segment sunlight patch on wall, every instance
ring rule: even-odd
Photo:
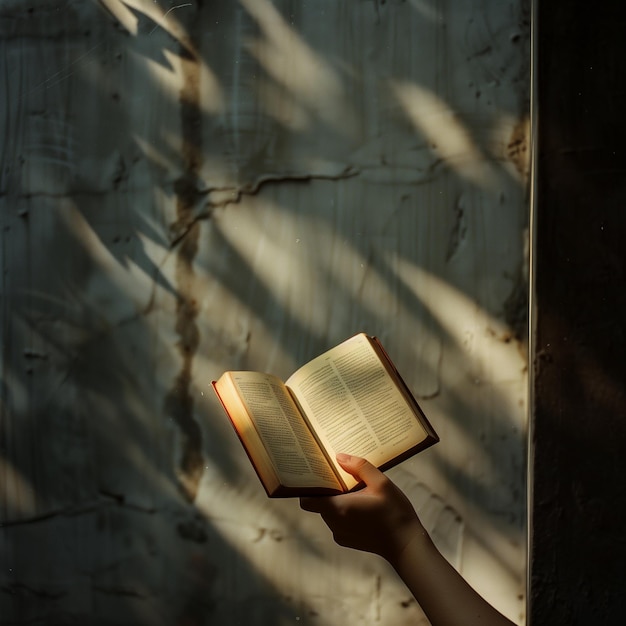
[[[303,106],[343,135],[354,135],[356,131],[355,124],[356,115],[351,109],[347,100],[339,77],[332,67],[301,38],[294,29],[290,27],[282,16],[272,4],[266,0],[241,0],[241,3],[257,22],[265,38],[248,38],[244,44],[248,52],[258,61],[268,74]]]
[[[148,276],[142,269],[137,266],[131,258],[125,256],[126,264],[121,264],[109,247],[93,229],[80,211],[75,206],[69,206],[64,210],[57,213],[65,225],[68,231],[74,235],[75,241],[81,245],[86,253],[96,265],[99,271],[92,274],[92,283],[84,295],[87,297],[90,291],[99,292],[100,283],[109,281],[131,301],[137,306],[144,306],[150,301],[154,277]],[[120,303],[110,303],[117,310]]]
[[[392,80],[391,88],[407,116],[416,129],[427,138],[433,151],[443,162],[468,181],[486,190],[492,190],[496,187],[497,178],[492,166],[488,163],[467,129],[461,122],[456,112],[443,100],[436,96],[433,92],[414,83]]]
[[[421,15],[431,21],[435,22],[441,19],[441,17],[437,9],[432,6],[424,0],[409,0],[411,6],[417,10]]]
[[[526,365],[521,355],[507,342],[497,339],[508,335],[511,331],[503,321],[491,315],[465,294],[437,276],[400,258],[398,262],[398,272],[424,305],[439,322],[456,345],[471,347],[470,351],[478,365],[484,381],[498,383],[520,380],[520,371]],[[468,340],[472,342],[472,346],[468,346]]]
[[[138,33],[138,19],[128,8],[126,3],[119,0],[100,0],[101,3],[131,35],[136,36]],[[131,0],[127,4],[131,4]]]
[[[246,215],[248,219],[224,220],[220,222],[224,236],[252,269],[249,301],[253,301],[257,282],[263,286],[273,297],[279,306],[313,332],[323,333],[325,328],[325,319],[318,319],[311,316],[311,300],[315,295],[324,293],[323,276],[319,273],[310,271],[311,256],[307,249],[306,233],[310,230],[306,218],[280,208],[267,200],[263,200],[263,207],[257,202],[255,211]]]
[[[379,579],[387,569],[383,561],[373,561],[370,555],[349,551],[334,544],[330,533],[319,516],[306,513],[300,509],[297,499],[268,500],[263,493],[260,499],[254,495],[260,487],[258,482],[243,490],[221,489],[219,513],[215,515],[213,502],[202,497],[209,490],[203,490],[196,504],[222,538],[236,553],[245,555],[248,565],[285,597],[299,598],[304,585],[307,589],[306,599],[298,601],[303,613],[303,621],[312,614],[322,623],[334,623],[358,621],[372,623],[385,616],[385,605],[390,606],[390,597],[397,594],[401,584],[395,580],[386,582],[394,591],[381,592]],[[330,580],[335,593],[333,602],[328,602],[327,589]]]
[[[288,92],[277,85],[274,82],[261,77],[259,80],[258,94],[259,100],[264,109],[265,113],[287,129],[294,132],[299,132],[307,130],[312,125],[312,119],[305,107],[300,105],[296,99],[291,96]]]
[[[18,520],[27,516],[34,515],[37,511],[37,498],[33,487],[24,475],[6,459],[0,455],[0,519],[5,523]]]
[[[150,35],[159,28],[165,31],[174,38],[180,40],[184,38],[185,30],[175,16],[179,11],[192,8],[195,4],[190,1],[181,0],[164,12],[156,1],[150,2],[139,0],[98,0],[119,22],[131,35]],[[143,16],[149,18],[154,25],[152,30],[141,34],[139,27]]]
[[[480,535],[468,530],[464,547],[463,562],[472,566],[460,569],[461,573],[475,590],[484,597],[488,597],[495,608],[513,620],[524,621],[524,605],[519,578],[519,546],[512,546],[510,541],[496,535],[486,545]],[[502,555],[510,552],[510,559],[503,560]]]

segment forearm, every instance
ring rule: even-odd
[[[423,527],[411,503],[402,492],[377,469],[364,459],[347,455],[338,455],[337,459],[343,468],[367,485],[362,491],[326,498],[301,498],[301,508],[319,513],[332,531],[335,541],[341,545],[378,554],[388,560],[413,594],[433,626],[514,626],[511,622],[499,613],[474,591],[438,551]]]
[[[514,626],[511,622],[497,611],[478,594],[471,587],[438,551],[424,530],[416,533],[412,540],[398,556],[389,561],[412,593],[433,626]]]

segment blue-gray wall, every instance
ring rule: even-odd
[[[295,501],[268,501],[209,387],[224,369],[255,368],[286,376],[304,361],[361,329],[381,338],[442,438],[440,444],[390,473],[410,495],[441,549],[478,589],[519,623],[524,620],[526,560],[526,450],[527,370],[525,320],[527,287],[529,15],[520,0],[302,1],[3,0],[0,4],[0,164],[2,341],[0,443],[0,616],[15,623],[165,624],[400,623],[419,620],[419,609],[383,562],[335,546],[319,518],[302,513]]]

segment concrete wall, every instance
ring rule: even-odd
[[[380,336],[443,440],[438,446],[390,472],[408,493],[443,552],[479,590],[514,620],[523,623],[525,600],[526,353],[525,349],[528,113],[528,14],[521,0],[370,2],[227,0],[219,2],[7,0],[0,2],[1,125],[0,181],[2,335],[0,442],[0,613],[5,623],[174,624],[420,624],[420,611],[388,568],[374,557],[338,548],[319,519],[301,512],[296,501],[268,501],[209,387],[225,368],[263,369],[285,377],[301,363],[360,329]]]

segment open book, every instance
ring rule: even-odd
[[[357,487],[357,480],[342,469],[335,459],[335,454],[341,452],[366,458],[383,471],[440,440],[377,338],[360,333],[315,358],[297,370],[285,383],[270,374],[247,371],[225,372],[213,386],[269,497],[312,495],[328,495],[346,492]]]

